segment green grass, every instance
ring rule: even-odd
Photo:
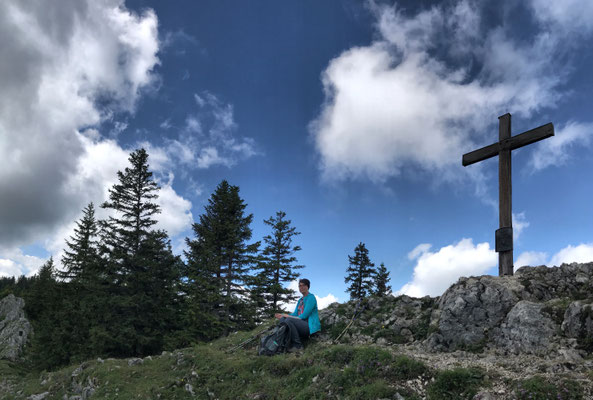
[[[485,380],[484,373],[479,368],[457,368],[452,370],[438,372],[434,381],[429,386],[427,392],[429,400],[441,400],[472,399],[478,391],[480,387],[487,385],[489,383]]]
[[[583,390],[581,386],[576,382],[572,380],[563,379],[555,380],[553,383],[541,377],[537,376],[521,381],[515,383],[514,393],[516,400],[577,400],[584,399]]]
[[[145,359],[143,363],[131,366],[123,359],[91,360],[81,364],[85,367],[73,379],[72,374],[80,365],[73,365],[56,371],[39,373],[29,372],[26,366],[0,361],[0,388],[3,380],[8,380],[12,386],[9,393],[0,391],[0,399],[23,400],[34,394],[49,392],[48,400],[80,395],[76,390],[77,383],[87,387],[91,381],[95,387],[92,399],[242,399],[362,399],[395,398],[398,394],[406,399],[417,400],[424,397],[430,400],[469,399],[482,387],[488,387],[489,380],[481,370],[473,368],[438,371],[413,358],[398,354],[396,349],[369,345],[331,345],[324,342],[312,341],[302,354],[286,354],[269,357],[257,357],[254,345],[257,341],[231,352],[230,350],[263,329],[241,332],[208,344],[201,344]],[[510,391],[529,391],[533,399],[545,399],[543,392],[557,394],[571,393],[573,399],[581,399],[582,389],[574,381],[562,381],[561,386],[545,387],[538,378],[508,385]],[[426,392],[415,393],[408,382],[417,379],[427,384]]]

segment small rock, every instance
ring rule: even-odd
[[[382,346],[386,346],[388,343],[387,339],[383,337],[381,337],[376,340],[376,344]]]
[[[193,386],[190,384],[188,382],[185,386],[185,390],[191,394],[193,396],[195,396],[195,394],[193,390]]]
[[[143,364],[143,359],[139,358],[133,358],[128,360],[128,364],[129,366],[133,366]]]
[[[489,392],[479,392],[479,393],[475,395],[472,399],[473,400],[496,400],[497,398],[495,395]]]
[[[319,375],[316,375],[316,376],[312,378],[312,383],[316,383],[318,380],[319,379]]]
[[[104,362],[104,360],[100,358],[99,359],[98,357],[97,362],[103,364]]]
[[[48,398],[48,396],[51,394],[48,392],[44,392],[44,393],[33,395],[27,397],[27,400],[42,400]]]

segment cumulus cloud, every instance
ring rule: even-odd
[[[550,257],[548,253],[544,252],[524,252],[519,255],[514,264],[516,269],[525,266],[533,266],[546,265],[550,267],[555,266],[559,266],[564,263],[571,263],[575,262],[580,263],[584,263],[593,262],[593,243],[582,243],[575,246],[569,245],[555,253]]]
[[[515,270],[521,267],[526,266],[533,266],[546,265],[548,258],[548,254],[544,252],[537,252],[530,251],[521,253],[514,263],[514,268]]]
[[[3,254],[0,258],[0,277],[3,276],[7,277],[24,275],[27,276],[32,276],[45,261],[44,259],[34,256],[24,254],[23,251],[17,248],[0,248],[0,254]]]
[[[497,265],[498,257],[494,250],[490,248],[488,243],[482,243],[474,245],[472,239],[466,238],[452,245],[446,246],[435,252],[430,251],[431,246],[427,244],[421,244],[411,251],[408,256],[412,259],[416,259],[412,281],[405,284],[397,291],[396,295],[404,294],[415,297],[421,297],[426,295],[439,296],[452,284],[457,281],[459,277],[481,275],[491,268]]]
[[[543,107],[554,106],[562,94],[559,87],[568,70],[554,61],[557,54],[563,50],[565,36],[542,23],[537,34],[519,42],[505,25],[494,26],[491,18],[486,18],[485,2],[462,0],[437,6],[411,15],[395,6],[379,5],[372,2],[370,7],[376,15],[378,39],[370,45],[351,48],[332,60],[322,74],[325,101],[319,116],[311,123],[310,128],[320,159],[321,175],[328,180],[367,179],[380,183],[390,177],[421,171],[445,179],[455,180],[467,175],[479,180],[480,174],[472,175],[460,166],[460,154],[492,142],[492,135],[484,136],[487,127],[495,127],[496,117],[510,111],[526,118]]]
[[[557,253],[553,255],[547,265],[552,266],[558,266],[564,263],[569,263],[576,262],[580,263],[593,262],[593,243],[589,243],[585,244],[580,244],[575,246],[570,245],[562,249]]]
[[[116,172],[127,167],[129,151],[121,147],[114,139],[127,128],[127,122],[118,120],[118,115],[134,112],[138,100],[144,91],[155,88],[159,80],[153,69],[159,62],[158,20],[150,8],[139,15],[127,9],[122,0],[88,1],[63,0],[48,9],[44,4],[9,0],[0,2],[0,35],[4,38],[0,71],[0,153],[3,165],[0,171],[0,233],[2,273],[31,273],[42,264],[43,260],[24,255],[17,247],[39,241],[52,253],[59,252],[81,210],[92,200],[98,206],[106,197],[106,193],[117,178]],[[187,203],[175,195],[169,182],[165,187],[161,205],[170,212],[160,223],[177,232],[187,217]],[[104,137],[98,130],[102,122],[109,122],[114,128]],[[153,159],[157,167],[168,162],[157,156]]]
[[[97,2],[65,1],[53,6],[50,13],[43,4],[14,1],[5,1],[0,4],[0,34],[4,39],[0,77],[0,85],[3,89],[0,99],[0,158],[4,161],[0,174],[0,242],[14,244],[33,240],[51,233],[56,225],[70,219],[74,211],[80,208],[85,192],[73,193],[68,186],[81,158],[87,151],[87,146],[79,132],[80,128],[96,125],[121,110],[132,111],[142,88],[150,85],[155,80],[151,70],[158,62],[157,18],[149,9],[142,15],[133,14],[118,0]]]

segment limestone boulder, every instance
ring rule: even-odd
[[[561,328],[565,336],[569,338],[574,338],[581,339],[589,337],[593,337],[593,304],[580,301],[575,301],[570,304],[565,313]]]
[[[434,351],[443,351],[467,348],[477,346],[489,339],[491,330],[499,325],[518,301],[520,300],[523,287],[511,277],[502,277],[483,276],[479,277],[462,278],[442,295],[438,304],[438,310],[433,312],[431,324],[436,330],[426,342],[428,348]]]
[[[529,354],[544,355],[550,352],[556,330],[559,328],[549,315],[544,310],[545,304],[526,301],[520,301],[512,308],[500,326],[500,327],[494,330],[493,340],[498,347],[506,350],[510,353],[515,354],[525,353]]]
[[[32,328],[30,323],[25,317],[24,309],[25,303],[23,299],[11,294],[0,300],[0,359],[7,359],[13,361],[18,360],[22,353],[23,349],[29,338],[32,332]]]

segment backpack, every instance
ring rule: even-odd
[[[261,339],[260,344],[258,351],[258,355],[263,355],[272,356],[272,355],[286,352],[290,341],[290,331],[287,325],[283,323],[281,323],[273,329],[272,333],[266,336]]]

